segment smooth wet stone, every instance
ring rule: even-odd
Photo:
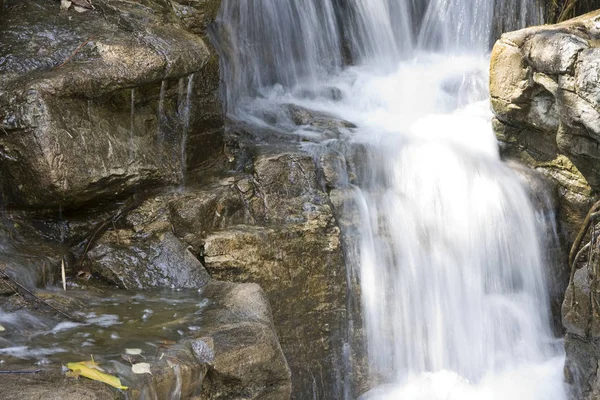
[[[218,96],[218,67],[216,57],[205,36],[205,29],[220,1],[209,1],[187,7],[205,16],[193,24],[179,20],[176,2],[158,1],[144,3],[95,1],[94,8],[84,13],[60,9],[60,1],[27,0],[10,5],[0,21],[0,131],[0,167],[4,201],[16,207],[65,209],[129,194],[141,188],[176,184],[182,180],[181,144],[184,130],[188,132],[185,167],[192,168],[209,165],[222,151],[223,115]]]
[[[183,243],[170,232],[166,232],[157,236],[145,237],[136,242],[123,238],[128,241],[126,245],[98,244],[88,255],[93,270],[97,272],[107,279],[126,289],[138,289],[162,287],[179,289],[190,288],[202,288],[210,278],[204,267]]]

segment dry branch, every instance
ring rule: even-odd
[[[75,55],[93,39],[94,39],[96,35],[92,35],[77,48],[71,54],[64,62],[55,68],[57,70],[61,68],[65,65],[70,61],[72,60]]]
[[[66,318],[71,321],[75,321],[76,319],[64,312],[55,307],[46,301],[42,299],[36,295],[24,286],[11,277],[4,271],[0,270],[0,277],[2,282],[9,287],[16,293],[23,297],[23,293],[24,294],[31,297],[36,301],[50,308],[56,312],[60,314]]]
[[[571,305],[573,305],[575,301],[575,293],[574,276],[577,269],[577,263],[584,253],[586,249],[593,250],[594,237],[590,237],[590,242],[586,245],[580,251],[580,247],[593,221],[600,216],[599,209],[600,211],[600,201],[597,201],[588,212],[581,227],[571,248],[569,255],[570,278],[569,283],[572,287],[572,294]]]

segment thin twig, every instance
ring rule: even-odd
[[[119,245],[121,245],[120,237],[118,231],[116,227],[116,224],[114,220],[112,222],[113,230],[116,236],[118,246]]]
[[[24,286],[11,277],[3,271],[0,270],[0,277],[10,282],[3,282],[16,292],[20,294],[19,290],[21,290],[39,302],[52,309],[65,317],[69,320],[74,321],[75,319],[69,315],[53,306],[49,303],[36,295]],[[15,285],[17,287],[13,287],[11,284]]]
[[[42,266],[42,272],[43,286],[45,287],[47,286],[46,271],[46,263],[47,262],[43,261]]]
[[[64,256],[61,260],[61,276],[62,280],[63,290],[66,291],[66,272],[65,267]]]
[[[36,369],[38,370],[13,370],[1,371],[0,369],[0,374],[37,374],[41,372],[43,370],[39,369]]]
[[[55,68],[55,70],[57,70],[61,68],[65,65],[70,61],[71,61],[74,56],[84,47],[93,39],[97,36],[96,35],[92,35],[77,48],[64,62]]]
[[[591,251],[593,245],[594,238],[591,236],[590,243],[580,250],[579,248],[588,231],[593,220],[600,216],[599,212],[600,208],[600,201],[597,201],[588,212],[572,246],[569,255],[569,260],[570,274],[569,285],[572,285],[572,297],[571,306],[575,305],[575,293],[574,276],[577,269],[577,263],[587,247]],[[590,259],[591,257],[591,252],[590,253]]]
[[[569,265],[572,271],[574,267],[574,261],[577,253],[582,242],[586,235],[588,230],[594,214],[600,210],[600,201],[594,204],[591,208],[586,217],[571,248],[569,255]]]
[[[585,246],[580,249],[575,259],[574,264],[578,264],[578,263],[585,252],[586,251],[590,248],[591,244],[591,242],[588,242]]]
[[[115,223],[121,219],[125,214],[137,204],[138,200],[138,196],[134,195],[126,201],[116,212],[100,224],[98,226],[92,233],[89,238],[78,261],[77,265],[80,271],[83,270],[83,266],[84,260],[87,254],[94,243],[101,233],[105,232],[111,223],[115,228]]]
[[[574,8],[577,3],[577,0],[569,0],[569,2],[565,5],[563,10],[559,16],[557,22],[563,22],[571,17],[571,12]]]

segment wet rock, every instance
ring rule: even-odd
[[[292,371],[293,397],[299,399],[314,396],[325,398],[339,398],[342,388],[336,387],[337,375],[343,367],[341,352],[345,325],[345,270],[340,241],[340,234],[327,195],[320,187],[314,162],[308,154],[290,151],[283,152],[264,152],[256,154],[253,160],[252,190],[247,192],[246,201],[254,219],[253,223],[239,224],[209,233],[203,240],[203,254],[207,269],[213,277],[223,280],[239,282],[256,282],[263,287],[272,305],[274,322],[285,354]]]
[[[584,251],[582,257],[576,265],[577,270],[566,292],[562,308],[562,321],[567,331],[565,338],[565,347],[567,356],[565,370],[567,380],[571,385],[573,398],[586,400],[597,399],[600,392],[600,374],[598,370],[600,363],[600,306],[598,296],[599,291],[598,261],[598,249],[594,248],[590,251]]]
[[[213,278],[225,281],[260,284],[272,306],[274,325],[292,372],[294,398],[306,398],[315,395],[325,398],[337,398],[342,390],[334,384],[342,362],[343,329],[345,325],[345,272],[338,228],[326,193],[319,182],[318,172],[312,156],[289,145],[279,147],[256,147],[248,149],[249,159],[243,172],[232,173],[213,181],[187,187],[185,191],[160,194],[147,200],[128,214],[115,231],[111,229],[103,234],[88,255],[88,261],[99,274],[110,277],[102,263],[107,260],[113,269],[117,266],[119,279],[135,282],[148,264],[141,252],[133,253],[131,249],[144,248],[144,253],[150,253],[144,242],[158,243],[155,237],[173,235],[201,261]],[[213,337],[214,350],[229,337],[246,341],[244,330],[235,328],[218,340]],[[249,382],[235,371],[224,371],[223,382],[239,382],[240,388]],[[275,386],[270,398],[276,398],[283,392]],[[251,325],[248,329],[251,335],[263,335]],[[228,394],[215,386],[215,392],[226,399]],[[240,353],[231,357],[238,359],[251,356]]]
[[[582,267],[575,275],[574,281],[567,290],[563,306],[563,323],[567,330],[564,343],[567,356],[565,367],[565,373],[574,399],[597,399],[600,392],[600,374],[599,370],[600,350],[600,320],[598,316],[598,301],[593,277],[591,277],[587,267]]]
[[[566,381],[570,384],[571,390],[571,397],[577,399],[597,399],[600,394],[600,372],[597,360],[600,353],[600,341],[582,337],[568,332],[565,338],[565,348],[567,353],[571,355],[566,361],[565,370]]]
[[[67,266],[72,258],[69,249],[66,245],[52,241],[36,232],[22,220],[14,220],[8,217],[8,213],[2,217],[0,225],[0,271],[24,286],[31,289],[38,287],[44,287],[56,283],[60,276],[60,267],[63,259]],[[0,287],[6,286],[0,280]]]
[[[563,323],[569,332],[585,338],[590,333],[590,329],[594,328],[594,336],[598,336],[598,330],[597,323],[591,319],[592,313],[592,307],[590,293],[590,277],[587,268],[582,268],[576,272],[573,283],[569,287],[566,293],[563,305]],[[594,325],[594,327],[590,326],[590,320]]]
[[[245,187],[234,179],[225,179],[190,188],[184,192],[168,192],[148,198],[125,216],[118,226],[105,232],[86,256],[86,265],[95,273],[123,288],[147,288],[154,287],[201,288],[208,279],[207,272],[199,260],[203,237],[209,232],[232,223],[240,223],[246,221],[246,210],[239,193],[239,185]]]
[[[202,316],[202,330],[196,332],[199,338],[190,343],[195,355],[201,360],[206,360],[209,367],[209,378],[203,388],[203,397],[209,399],[224,399],[239,398],[280,400],[291,398],[291,374],[275,333],[269,305],[261,288],[255,284],[237,284],[213,282],[204,289],[203,294],[210,298],[219,299],[215,302],[222,307],[210,307]]]
[[[323,112],[313,110],[293,104],[287,104],[286,107],[293,121],[298,125],[309,125],[324,129],[341,128],[356,128],[356,125],[350,122],[338,118],[330,114]]]
[[[313,110],[293,104],[286,104],[285,107],[287,112],[293,123],[299,126],[303,126],[316,129],[321,135],[321,140],[326,139],[339,138],[341,132],[352,128],[356,128],[356,125],[348,121],[343,120],[327,113]]]
[[[94,1],[94,9],[82,14],[61,9],[58,2],[28,0],[8,9],[0,22],[0,88],[0,128],[4,134],[0,139],[0,167],[6,201],[14,205],[41,208],[75,207],[88,202],[117,197],[143,187],[173,184],[182,180],[182,169],[212,164],[222,150],[222,112],[218,97],[218,66],[214,53],[203,37],[190,32],[167,1],[139,3]],[[215,7],[221,2],[211,1],[198,6],[198,11]],[[181,146],[185,139],[187,158],[181,158]]]
[[[116,241],[124,240],[121,245],[114,245],[110,237],[106,239],[108,243],[99,243],[88,255],[93,270],[108,279],[114,282],[120,287],[127,289],[140,289],[160,287],[183,288],[200,288],[206,284],[210,277],[200,262],[181,241],[170,232],[156,236],[154,235],[136,240],[130,236],[118,237]],[[119,235],[118,231],[113,235]]]

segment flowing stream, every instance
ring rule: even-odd
[[[542,231],[533,206],[518,175],[501,161],[492,128],[488,89],[489,50],[498,32],[540,22],[542,13],[534,0],[224,0],[220,15],[218,36],[227,109],[231,117],[299,140],[306,150],[318,155],[328,152],[341,159],[336,186],[350,197],[348,210],[359,217],[357,247],[347,252],[349,266],[357,264],[370,369],[381,385],[363,396],[369,399],[491,399],[560,400],[565,398],[562,380],[563,347],[550,331],[549,303],[544,273]],[[310,123],[300,124],[290,116],[290,106],[327,114],[352,123],[334,130]]]

